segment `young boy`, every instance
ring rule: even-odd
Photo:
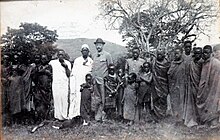
[[[86,83],[83,83],[81,86],[80,93],[81,91],[81,98],[80,113],[83,120],[83,125],[88,125],[88,122],[86,121],[89,121],[91,116],[91,95],[93,92],[94,91],[92,81],[92,76],[91,74],[87,74],[85,77]]]
[[[88,121],[90,120],[91,116],[91,97],[94,90],[92,82],[92,75],[90,74],[85,75],[86,83],[83,83],[81,86],[80,93],[81,91],[81,96],[80,113],[83,120],[83,125],[87,125],[89,124]],[[58,126],[53,125],[52,127],[56,129],[61,129],[70,127],[74,126],[80,122],[81,124],[81,119],[80,119],[77,117],[73,118],[69,120],[66,120],[63,122]]]
[[[123,109],[124,113],[123,111],[123,116],[126,122],[128,122],[128,125],[132,125],[134,122],[137,111],[137,96],[136,92],[137,86],[136,80],[137,76],[135,73],[130,73],[128,76],[128,83],[124,90],[124,95],[122,101],[123,105],[124,103]]]
[[[138,104],[140,107],[140,113],[142,116],[141,112],[142,114],[144,107],[145,109],[147,114],[146,117],[149,120],[147,121],[151,121],[149,117],[151,116],[149,115],[151,111],[151,96],[153,88],[152,85],[152,73],[150,69],[151,69],[150,66],[150,62],[144,62],[142,66],[142,68],[140,72],[139,73],[140,81],[139,81],[138,98]]]
[[[104,77],[105,96],[105,104],[104,109],[107,114],[106,113],[108,119],[109,118],[113,118],[113,116],[116,112],[115,113],[116,109],[116,97],[118,93],[118,89],[120,85],[119,82],[119,80],[117,76],[115,71],[115,67],[114,64],[109,64],[108,69],[108,75]]]

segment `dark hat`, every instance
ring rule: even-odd
[[[105,44],[105,43],[101,38],[97,38],[97,39],[94,43],[94,44],[99,43]]]

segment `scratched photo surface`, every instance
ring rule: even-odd
[[[1,72],[1,113],[0,117],[1,139],[7,140],[14,139],[19,140],[34,139],[90,139],[94,140],[119,139],[133,140],[152,139],[158,140],[169,139],[200,139],[215,140],[220,139],[220,8],[220,0],[91,0],[0,0]]]

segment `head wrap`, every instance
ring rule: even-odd
[[[86,50],[90,51],[90,49],[88,45],[87,44],[83,44],[81,48],[81,51],[85,49],[88,49]]]

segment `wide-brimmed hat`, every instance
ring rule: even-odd
[[[99,43],[105,44],[105,43],[101,38],[97,38],[97,39],[94,43],[94,44]]]

